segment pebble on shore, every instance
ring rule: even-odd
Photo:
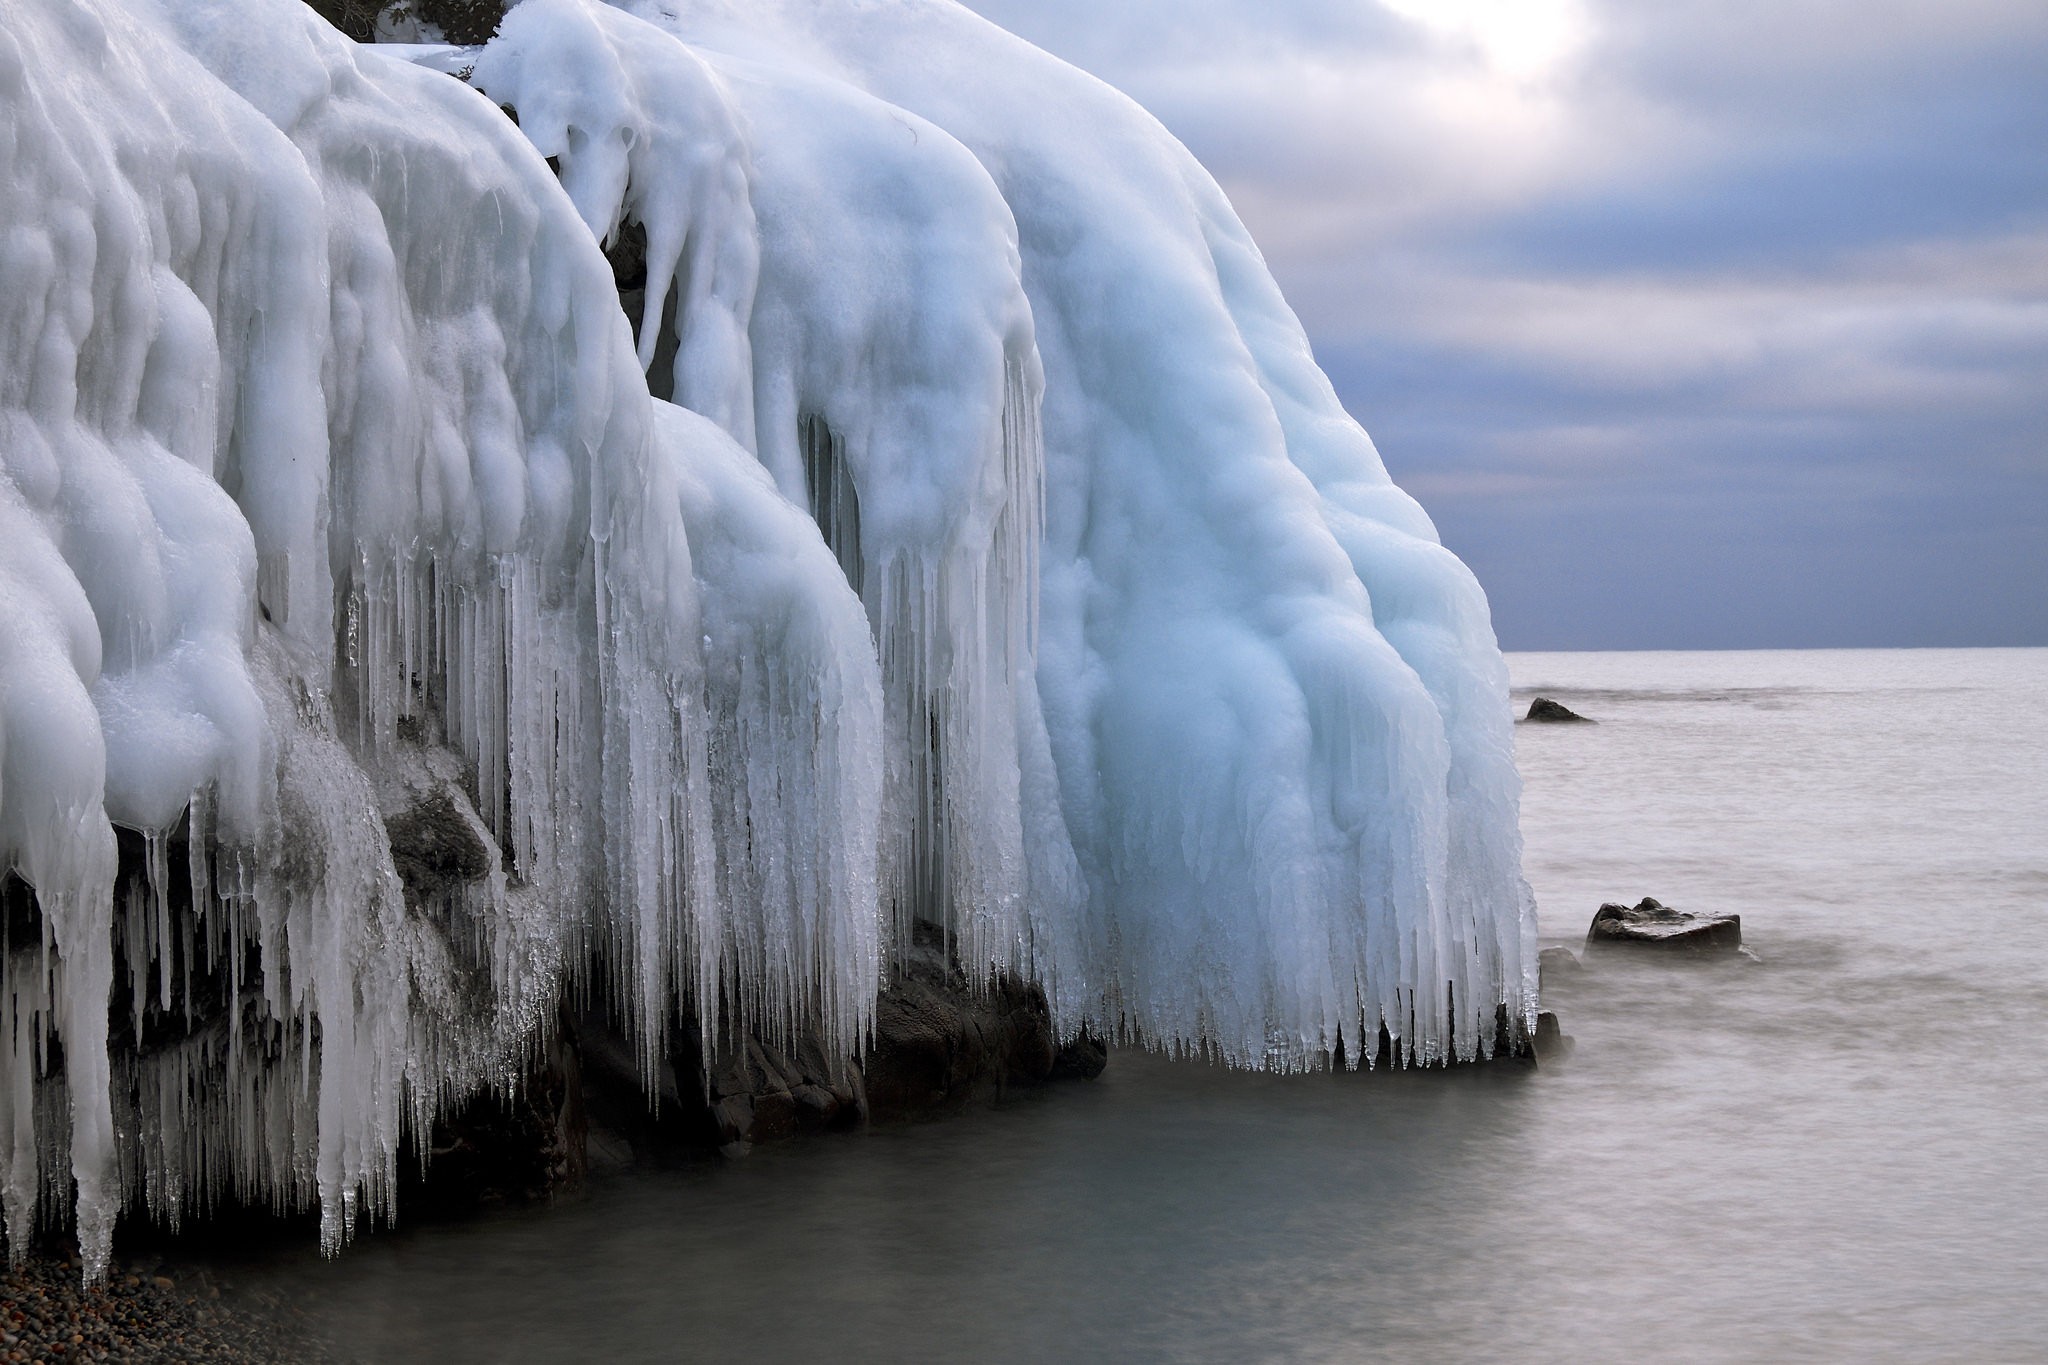
[[[222,1302],[220,1287],[201,1271],[173,1279],[147,1263],[115,1264],[102,1284],[85,1288],[75,1258],[30,1255],[17,1265],[0,1268],[0,1365],[67,1365],[71,1362],[134,1362],[138,1365],[200,1363],[272,1365],[279,1361],[328,1362],[335,1359],[289,1319],[285,1305]]]

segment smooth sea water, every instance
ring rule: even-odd
[[[1599,958],[1545,986],[1577,1050],[1566,1064],[1269,1079],[1119,1052],[1104,1076],[940,1123],[764,1148],[742,1163],[619,1176],[558,1207],[373,1235],[330,1264],[309,1253],[233,1271],[247,1284],[290,1291],[343,1352],[370,1361],[1245,1361],[2048,1360],[2048,650],[1511,655],[1518,709],[1539,691],[1599,720],[1596,726],[1518,726],[1527,872],[1540,901],[1544,942],[1578,945],[1598,904],[1652,895],[1682,909],[1738,912],[1761,964]]]

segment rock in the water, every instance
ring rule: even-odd
[[[1664,948],[1703,953],[1738,953],[1742,944],[1739,916],[1694,914],[1675,910],[1650,897],[1633,907],[1610,903],[1602,905],[1593,918],[1586,941],[1588,947],[1633,946]]]
[[[1583,970],[1583,964],[1569,949],[1561,946],[1542,948],[1539,954],[1539,967],[1540,979],[1547,979],[1553,976],[1570,976]]]
[[[538,1204],[581,1186],[588,1166],[582,1054],[573,1020],[564,1011],[509,1093],[480,1095],[437,1116],[428,1133],[428,1147],[411,1161],[401,1160],[401,1169],[416,1172],[408,1178],[402,1200],[407,1212],[455,1212],[488,1204]]]
[[[591,1096],[592,1138],[617,1128],[632,1152],[713,1145],[727,1157],[745,1156],[755,1145],[812,1133],[931,1116],[1055,1078],[1092,1078],[1103,1070],[1108,1054],[1104,1045],[1085,1034],[1060,1047],[1043,990],[1014,976],[999,976],[977,987],[963,972],[937,930],[921,925],[907,962],[884,986],[878,1003],[874,1045],[866,1059],[830,1057],[812,1034],[773,1043],[751,1034],[730,1041],[706,1059],[694,1023],[676,1030],[656,1079],[663,1119],[658,1125],[635,1119],[636,1058],[630,1044],[585,1019],[586,1078],[606,1081],[605,1093]]]
[[[763,1142],[933,1116],[1056,1078],[1093,1078],[1105,1068],[1107,1048],[1086,1033],[1060,1046],[1043,989],[1010,975],[977,986],[964,974],[937,930],[921,925],[908,962],[881,990],[873,1049],[866,1058],[831,1056],[814,1033],[772,1042],[753,1032],[728,1040],[707,1057],[695,1021],[679,1020],[652,1072],[644,1072],[641,1050],[597,1007],[559,1022],[560,1046],[512,1104],[488,1098],[464,1111],[464,1124],[437,1124],[437,1175],[446,1161],[461,1173],[480,1167],[482,1174],[439,1186],[456,1192],[475,1185],[484,1201],[547,1194],[572,1187],[591,1169],[613,1171],[687,1152],[710,1152],[739,1159]]]
[[[1578,714],[1553,699],[1539,696],[1533,700],[1525,717],[1526,721],[1542,723],[1595,723],[1589,718]]]
[[[1569,1057],[1575,1046],[1575,1040],[1562,1033],[1560,1023],[1555,1013],[1550,1011],[1543,1011],[1538,1014],[1536,1030],[1532,1042],[1533,1054],[1539,1063],[1563,1060]]]
[[[1084,1031],[1075,1039],[1059,1048],[1055,1056],[1051,1077],[1057,1079],[1095,1079],[1105,1070],[1108,1058],[1107,1045]]]
[[[941,941],[922,926],[908,961],[880,995],[874,1047],[864,1066],[864,1078],[873,1117],[889,1120],[917,1117],[1004,1093],[1009,1087],[1034,1085],[1053,1077],[1060,1059],[1043,990],[1012,976],[998,977],[977,991],[947,954]],[[1075,1075],[1088,1075],[1084,1057],[1068,1058]]]

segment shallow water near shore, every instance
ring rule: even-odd
[[[1528,871],[1547,942],[1578,946],[1597,905],[1652,895],[1680,909],[1738,912],[1761,963],[1662,960],[1608,952],[1545,985],[1578,1049],[1566,1064],[1273,1079],[1121,1051],[1104,1075],[940,1123],[760,1149],[745,1162],[617,1177],[558,1207],[378,1233],[326,1264],[312,1250],[222,1267],[245,1284],[289,1291],[341,1352],[372,1361],[770,1360],[975,1361],[2033,1359],[2048,1340],[2048,834],[2048,650],[1511,655],[1518,711],[1541,692],[1600,724],[1518,727]]]

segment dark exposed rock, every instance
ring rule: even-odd
[[[1632,907],[1611,903],[1601,905],[1593,919],[1586,940],[1588,948],[1621,946],[1653,948],[1692,953],[1735,954],[1742,948],[1740,916],[1696,914],[1675,910],[1650,897]]]
[[[565,1015],[513,1094],[485,1094],[436,1119],[431,1129],[431,1160],[413,1188],[400,1197],[406,1211],[461,1209],[499,1203],[525,1204],[540,1202],[581,1185],[587,1169],[587,1138],[581,1053],[573,1024]],[[418,1169],[416,1163],[401,1161],[401,1169]]]
[[[493,851],[464,793],[449,787],[436,787],[402,812],[387,819],[386,827],[395,867],[408,890],[418,900],[444,893],[451,885],[478,880],[487,875]]]
[[[1529,722],[1544,723],[1595,723],[1590,718],[1578,714],[1553,699],[1539,696],[1532,701],[1524,719]]]
[[[1051,1076],[1055,1079],[1095,1079],[1106,1069],[1108,1058],[1108,1046],[1084,1031],[1070,1042],[1060,1047],[1055,1055]]]
[[[581,1074],[586,1169],[593,1172],[614,1171],[657,1160],[670,1151],[710,1150],[720,1144],[718,1117],[698,1083],[702,1072],[692,1032],[678,1035],[671,1046],[671,1055],[657,1062],[651,1083],[644,1081],[637,1047],[613,1027],[600,1010],[588,1010],[576,1018],[575,1034]],[[689,1076],[688,1086],[678,1085],[679,1073]]]
[[[373,42],[376,19],[386,0],[306,0],[308,7],[350,38],[358,42]]]
[[[666,1152],[716,1150],[729,1157],[743,1156],[757,1143],[856,1127],[870,1120],[896,1122],[953,1110],[1057,1077],[1094,1077],[1107,1063],[1107,1048],[1087,1035],[1058,1047],[1043,990],[1014,978],[998,977],[978,991],[947,953],[937,934],[919,934],[907,967],[900,969],[879,996],[875,1042],[865,1061],[830,1057],[812,1036],[777,1045],[755,1035],[736,1040],[706,1059],[694,1024],[675,1030],[657,1079],[656,1119],[640,1096],[639,1064],[633,1047],[588,1014],[579,1028],[593,1165],[603,1166],[622,1151],[644,1158]]]
[[[875,1046],[863,1070],[872,1116],[886,1120],[908,1118],[1002,1095],[1010,1086],[1039,1084],[1053,1075],[1057,1056],[1049,1009],[1042,989],[1011,976],[998,977],[977,993],[935,936],[920,934],[908,961],[879,999]]]
[[[493,36],[508,7],[508,0],[405,0],[411,17],[421,23],[435,25],[448,43],[465,46],[484,44]],[[306,0],[307,5],[346,35],[358,42],[373,42],[378,15],[391,6],[392,0]]]
[[[1563,1033],[1557,1016],[1551,1010],[1538,1013],[1536,1030],[1530,1044],[1533,1055],[1539,1063],[1561,1061],[1570,1056],[1575,1046],[1574,1040]]]
[[[411,10],[420,21],[438,27],[448,43],[464,46],[480,45],[491,40],[510,5],[507,0],[410,0]]]
[[[1062,1047],[1055,1040],[1044,991],[1013,977],[996,977],[978,990],[950,957],[937,933],[919,932],[907,966],[899,969],[878,997],[875,1041],[865,1060],[830,1057],[812,1035],[776,1043],[756,1034],[731,1040],[707,1058],[695,1022],[686,1020],[668,1038],[667,1059],[657,1066],[652,1104],[644,1097],[639,1052],[594,1010],[577,1020],[589,1162],[594,1169],[697,1152],[743,1157],[754,1144],[946,1112],[1058,1077],[1093,1077],[1105,1069],[1107,1048],[1086,1034]]]
[[[407,904],[415,913],[442,907],[468,884],[485,878],[501,854],[475,803],[473,778],[460,756],[440,740],[435,727],[418,717],[404,717],[398,727],[397,738],[374,775],[377,801],[394,862],[406,894]]]
[[[782,1140],[805,1133],[855,1127],[865,1117],[865,1098],[857,1069],[849,1059],[835,1063],[809,1038],[784,1051],[752,1036],[721,1051],[705,1074],[680,1058],[694,1055],[694,1044],[678,1047],[679,1071],[703,1075],[707,1092],[702,1099],[684,1102],[704,1104],[719,1150],[730,1156],[742,1155],[754,1142]]]

